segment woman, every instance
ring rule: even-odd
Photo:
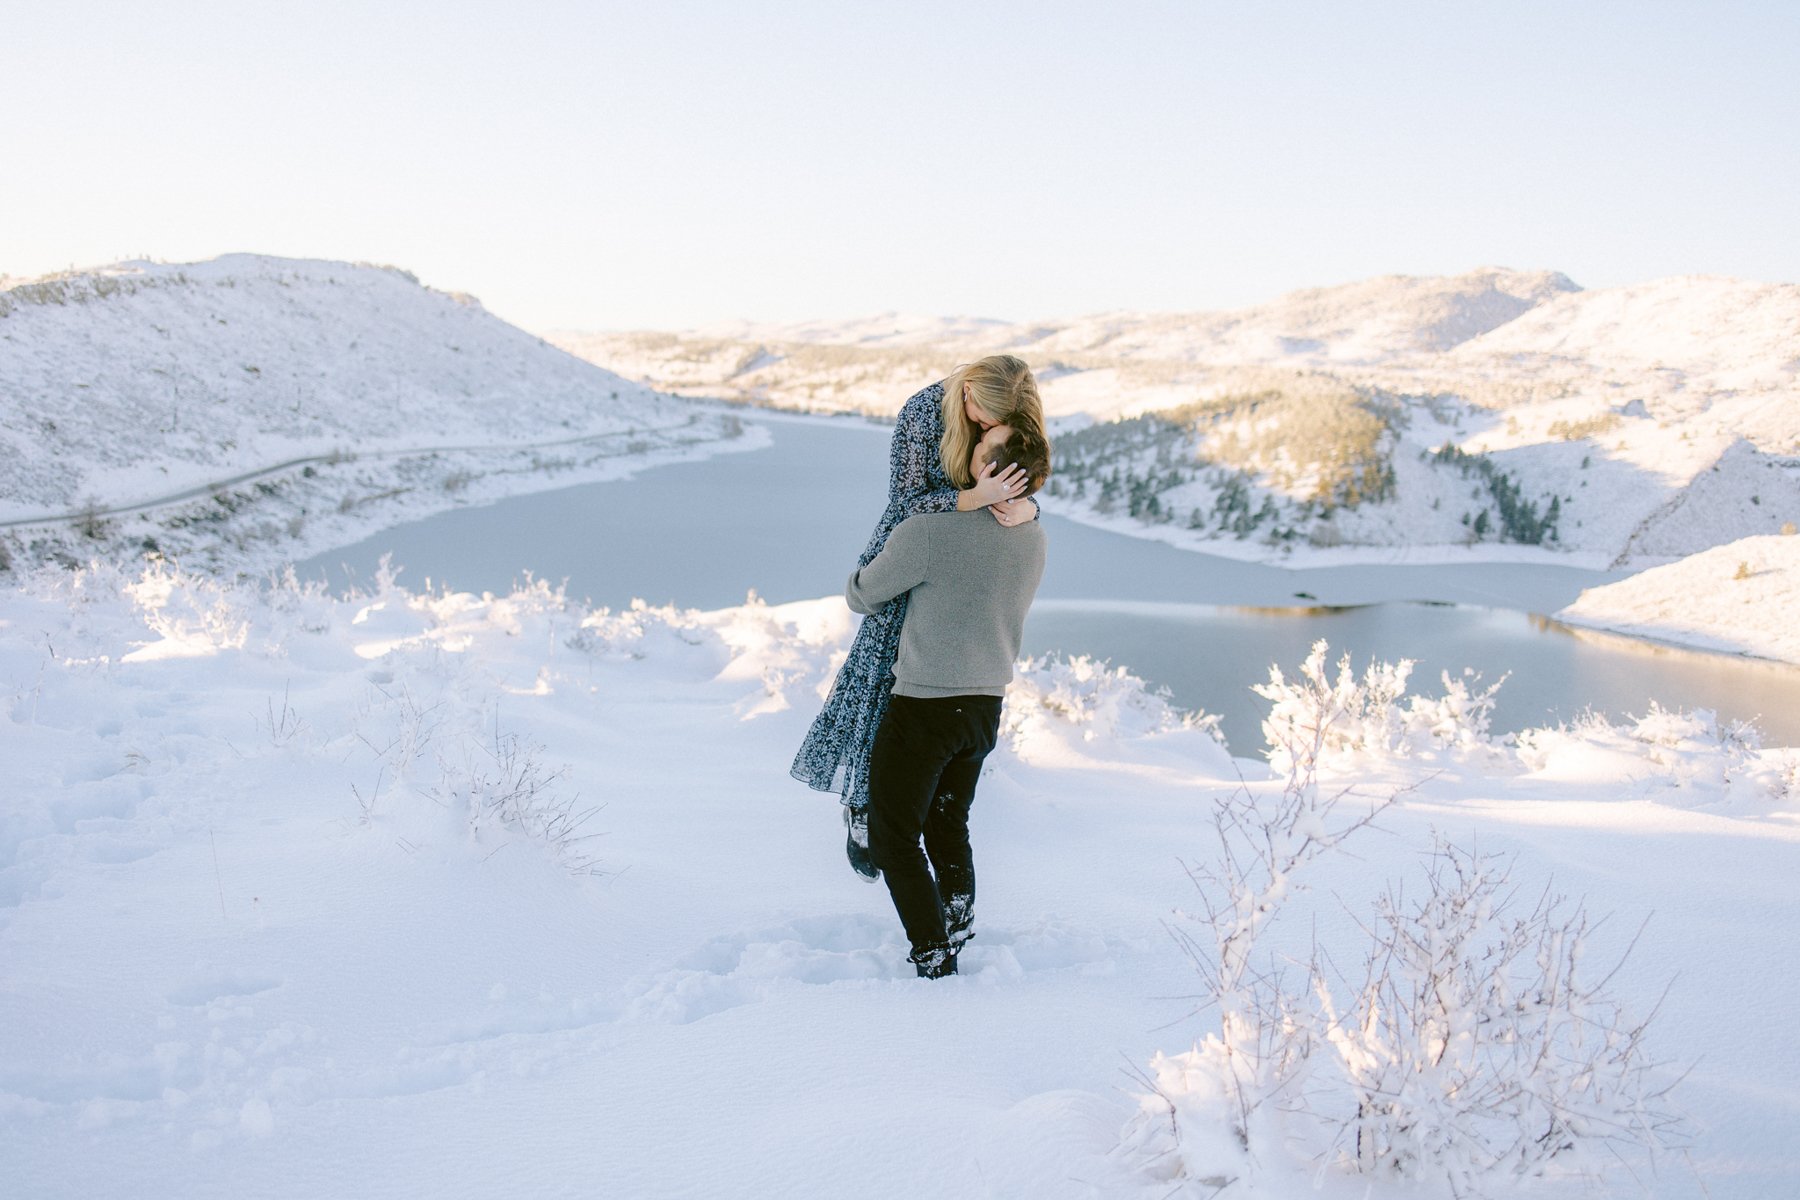
[[[900,412],[891,446],[889,502],[857,564],[865,567],[881,550],[894,527],[912,515],[988,508],[1001,524],[1012,525],[1037,518],[1036,500],[1013,498],[1023,489],[1024,473],[1013,466],[997,474],[988,463],[977,478],[970,471],[971,451],[984,433],[1002,424],[1042,431],[1043,415],[1037,386],[1025,361],[1011,355],[994,355],[962,367],[911,397]],[[879,877],[867,854],[868,754],[886,708],[908,599],[904,594],[863,620],[830,694],[794,760],[790,773],[816,790],[840,792],[849,831],[846,850],[853,867],[868,879]]]

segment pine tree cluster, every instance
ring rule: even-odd
[[[1089,501],[1102,513],[1119,512],[1152,524],[1183,520],[1187,528],[1245,539],[1260,532],[1272,542],[1296,538],[1303,526],[1338,509],[1393,499],[1396,481],[1390,451],[1401,409],[1340,388],[1294,393],[1272,390],[1228,396],[1096,425],[1060,435],[1050,493]],[[1171,499],[1169,492],[1196,481],[1210,494]]]
[[[1533,545],[1556,541],[1561,499],[1553,495],[1541,513],[1537,504],[1523,496],[1521,487],[1511,474],[1496,466],[1485,453],[1467,453],[1448,441],[1430,456],[1431,461],[1456,468],[1464,479],[1478,475],[1488,487],[1498,516],[1500,540]],[[1466,513],[1464,518],[1476,540],[1484,539],[1492,528],[1488,508],[1484,506],[1472,519]]]

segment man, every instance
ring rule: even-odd
[[[1020,649],[1023,622],[1043,573],[1046,542],[1040,520],[1009,528],[978,511],[917,515],[898,525],[878,556],[850,577],[845,596],[852,610],[867,615],[900,594],[911,591],[895,664],[893,693],[871,749],[869,785],[869,851],[881,870],[909,940],[918,976],[932,979],[956,973],[957,952],[971,935],[975,883],[967,821],[981,767],[996,742],[1002,699]],[[971,469],[978,477],[990,458],[997,473],[1015,463],[1026,473],[1025,496],[1037,491],[1049,473],[1049,447],[1041,435],[998,425],[974,447]]]

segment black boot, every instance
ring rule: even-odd
[[[973,895],[952,893],[944,896],[944,908],[949,945],[957,952],[974,936],[972,929],[973,913]]]
[[[846,853],[850,866],[867,881],[874,882],[880,878],[880,870],[875,866],[868,847],[869,842],[868,813],[867,808],[855,808],[844,806],[844,818],[847,828]]]
[[[908,956],[915,965],[917,978],[935,979],[958,974],[956,948],[945,945],[928,948]]]

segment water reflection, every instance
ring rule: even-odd
[[[1291,607],[1191,605],[1156,602],[1043,600],[1034,607],[1026,629],[1025,652],[1083,654],[1112,661],[1169,690],[1177,704],[1218,714],[1234,752],[1252,755],[1262,744],[1260,723],[1269,705],[1249,690],[1277,664],[1290,676],[1318,639],[1329,641],[1333,665],[1347,651],[1358,674],[1373,660],[1413,659],[1412,691],[1441,695],[1441,676],[1471,674],[1487,684],[1507,676],[1497,696],[1492,725],[1496,734],[1573,719],[1589,709],[1615,720],[1647,711],[1653,701],[1670,708],[1711,708],[1724,720],[1753,720],[1771,744],[1800,745],[1800,667],[1709,653],[1570,626],[1538,615],[1509,610],[1434,603]]]
[[[1252,616],[1277,618],[1286,617],[1302,618],[1337,614],[1368,606],[1364,605],[1318,605],[1307,607],[1288,607],[1239,605],[1237,606],[1221,606],[1228,610]]]

